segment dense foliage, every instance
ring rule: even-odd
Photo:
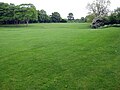
[[[53,12],[52,15],[48,15],[45,10],[41,9],[43,10],[36,10],[36,7],[32,4],[24,4],[16,5],[9,3],[11,4],[0,2],[0,24],[19,24],[26,23],[28,26],[28,23],[38,23],[36,22],[43,23],[54,23],[52,22],[56,23],[60,23],[59,22],[63,23],[67,23],[67,20],[66,19],[62,19],[61,15],[57,12]]]
[[[110,13],[112,14],[108,17],[109,19],[109,23],[112,24],[120,24],[120,7],[116,9],[115,9],[113,13]]]
[[[62,20],[62,19],[59,13],[58,12],[54,12],[53,14],[52,12],[51,18],[52,22],[56,22],[54,23],[59,22]]]
[[[88,4],[87,7],[90,12],[90,15],[87,15],[86,18],[87,22],[92,22],[91,27],[94,28],[98,28],[105,25],[108,25],[111,26],[109,25],[113,26],[113,24],[120,24],[120,8],[118,8],[113,11],[112,12],[110,15],[107,13],[110,13],[110,11],[108,7],[110,6],[110,0],[94,0],[93,2]],[[118,26],[120,25],[116,25],[114,26]]]
[[[87,7],[90,11],[89,15],[79,18],[81,19],[76,19],[74,18],[74,14],[72,12],[68,13],[67,19],[63,19],[60,14],[59,12],[54,12],[50,15],[48,15],[46,11],[42,9],[43,10],[36,10],[36,7],[32,4],[25,4],[15,5],[11,3],[10,4],[6,3],[0,2],[0,24],[21,24],[26,23],[27,26],[29,22],[30,23],[79,23],[90,22],[88,23],[92,22],[91,26],[97,28],[105,25],[116,24],[120,24],[120,8],[115,9],[111,14],[108,15],[108,13],[110,13],[109,10],[108,6],[110,5],[110,1],[108,0],[96,0],[94,1],[92,2],[94,3],[89,3]],[[99,21],[103,21],[101,22],[99,24]]]
[[[69,21],[70,20],[74,20],[74,16],[73,13],[69,13],[67,17]]]
[[[28,26],[28,23],[39,23],[37,22],[42,23],[68,23],[66,22],[70,23],[74,23],[72,22],[77,23],[86,22],[86,18],[82,17],[80,18],[82,19],[74,19],[74,17],[73,13],[69,13],[67,17],[69,19],[63,19],[60,14],[59,12],[54,12],[50,15],[48,15],[46,11],[42,9],[43,10],[36,10],[36,7],[32,4],[24,4],[16,5],[9,3],[11,4],[1,2],[0,5],[0,24],[21,24],[26,23]]]
[[[15,24],[24,23],[29,24],[27,23],[31,20],[32,21],[37,20],[38,16],[37,17],[37,12],[35,6],[32,4],[23,4],[17,5],[5,3],[0,3],[0,24]]]

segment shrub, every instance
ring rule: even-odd
[[[91,27],[95,29],[100,27],[104,25],[104,22],[102,18],[98,17],[97,17],[93,19]]]

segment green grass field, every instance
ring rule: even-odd
[[[21,27],[23,26],[16,27],[12,26],[10,27],[8,26],[0,27],[0,90],[120,90],[120,28],[116,28],[114,27],[95,30],[89,28],[89,24],[32,24],[27,27]]]

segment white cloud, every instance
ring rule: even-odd
[[[20,1],[16,0],[0,0],[0,2],[4,2],[17,4],[26,3],[31,3],[35,5],[38,10],[44,9],[45,10],[46,10],[49,15],[53,12],[57,11],[58,12],[60,13],[63,18],[66,18],[69,12],[72,12],[74,14],[75,18],[79,18],[83,16],[87,15],[88,10],[87,12],[86,7],[87,3],[92,1],[94,0],[18,0]],[[120,0],[111,0],[111,10],[115,9],[116,7],[120,7]]]

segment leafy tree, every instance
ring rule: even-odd
[[[95,16],[93,20],[92,21],[91,27],[94,28],[98,28],[104,25],[105,24],[104,21],[103,17],[107,16],[109,11],[108,7],[110,6],[110,0],[95,0],[91,3],[88,3],[87,7],[91,14],[93,14]]]
[[[86,18],[82,17],[81,16],[80,22],[84,22],[82,23],[86,22]]]
[[[120,7],[116,9],[115,12],[115,13],[117,17],[117,23],[120,24]]]
[[[24,19],[24,15],[23,15],[25,11],[19,6],[21,5],[17,5],[14,10],[14,20],[15,18],[14,22],[15,24],[19,24],[21,22],[25,22]]]
[[[10,21],[11,19],[11,17],[13,13],[11,13],[11,9],[9,4],[8,3],[4,3],[0,2],[0,22],[2,23],[6,23],[7,24],[9,19]]]
[[[8,19],[7,18],[7,23],[12,24],[13,24],[15,19],[14,16],[15,12],[14,14],[15,6],[15,5],[11,3],[9,4],[9,8],[7,12],[7,15],[6,15]]]
[[[20,13],[21,17],[20,15],[21,19],[21,20],[25,21],[28,26],[29,20],[37,20],[38,16],[37,15],[37,11],[34,5],[32,4],[22,4],[18,6],[20,7]]]
[[[109,17],[109,24],[116,24],[117,18],[116,14],[115,13],[111,13],[111,15]]]
[[[30,20],[37,20],[37,12],[35,6],[32,4],[23,4],[15,6],[16,5],[12,4],[4,3],[0,2],[0,24],[11,24],[23,22],[26,22],[28,26],[29,19]]]
[[[112,24],[120,24],[120,8],[116,8],[118,9],[115,9],[113,13],[111,13],[111,15],[109,17],[109,23]]]
[[[45,10],[44,12],[43,8],[42,10],[38,11],[38,21],[41,23],[45,23],[48,22],[46,23],[50,22],[50,18],[47,14]]]
[[[67,17],[69,21],[70,20],[74,20],[74,18],[73,13],[69,13]]]
[[[52,12],[51,18],[52,22],[60,22],[62,19],[59,13],[58,12],[54,12],[53,14]]]
[[[85,17],[87,22],[92,22],[95,17],[95,15],[94,14],[90,14]]]
[[[110,4],[110,0],[96,0],[91,3],[88,3],[87,7],[89,11],[97,17],[102,17],[107,15],[109,11],[108,7]]]

